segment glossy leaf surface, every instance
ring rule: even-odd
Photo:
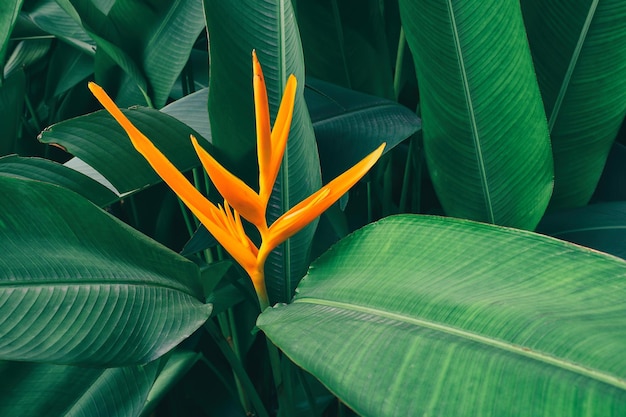
[[[447,215],[527,229],[534,228],[543,214],[551,195],[553,168],[547,125],[518,2],[494,0],[475,2],[443,0],[433,1],[400,0],[400,9],[407,40],[414,57],[420,93],[425,151],[431,177],[441,203]]]
[[[299,286],[294,302],[266,310],[256,323],[292,360],[314,375],[360,415],[373,417],[427,415],[482,416],[571,416],[575,415],[616,416],[626,413],[626,329],[625,287],[626,263],[616,258],[533,233],[449,218],[404,215],[386,218],[348,236],[314,262]]]
[[[118,366],[148,362],[167,352],[201,326],[210,314],[211,306],[204,304],[198,269],[194,264],[130,228],[71,191],[45,183],[0,176],[0,194],[6,196],[0,203],[0,239],[4,255],[0,259],[0,316],[0,359],[10,360],[108,366]]]

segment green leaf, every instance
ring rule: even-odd
[[[534,228],[543,214],[550,197],[552,186],[552,160],[547,125],[518,3],[514,1],[455,2],[448,0],[434,2],[401,0],[400,9],[407,40],[414,57],[420,93],[425,151],[429,169],[435,189],[447,215],[528,229]]]
[[[348,88],[370,94],[388,98],[394,98],[392,66],[386,38],[385,27],[379,0],[300,0],[293,1],[298,20],[306,62],[307,75]]]
[[[145,160],[133,147],[126,133],[106,111],[99,111],[94,113],[61,122],[45,129],[41,134],[39,140],[44,143],[57,144],[68,152],[76,156],[101,173],[115,188],[120,193],[134,191],[162,181]],[[123,111],[140,131],[146,135],[182,172],[186,171],[200,164],[189,138],[190,133],[201,139],[201,136],[185,125],[173,118],[157,110],[144,108],[136,108]]]
[[[597,184],[611,147],[626,113],[626,31],[623,26],[626,19],[626,2],[619,0],[590,0],[573,2],[558,0],[541,1],[525,0],[521,2],[538,79],[550,126],[555,168],[555,182],[551,208],[582,206],[588,203]]]
[[[258,184],[258,172],[256,158],[256,137],[253,101],[251,51],[256,49],[267,87],[272,123],[276,115],[288,75],[294,74],[299,81],[289,139],[282,167],[268,209],[268,220],[270,224],[284,212],[319,189],[321,182],[318,157],[313,129],[304,99],[304,63],[298,30],[290,0],[275,0],[227,2],[219,0],[205,0],[205,10],[210,41],[211,67],[208,105],[211,121],[212,139],[217,151],[216,157],[228,168],[254,187]],[[274,251],[266,263],[266,281],[270,299],[286,301],[291,298],[295,286],[306,270],[309,261],[308,256],[315,227],[315,223],[300,232]]]
[[[28,11],[27,16],[35,25],[47,33],[51,34],[71,45],[88,54],[93,55],[95,50],[95,44],[80,24],[61,8],[55,0],[39,1],[35,8]]]
[[[257,324],[286,355],[315,376],[360,415],[380,417],[428,415],[447,416],[570,416],[574,415],[615,416],[626,414],[626,308],[624,304],[626,263],[614,257],[529,232],[451,218],[405,215],[386,218],[351,234],[313,263],[290,305],[279,305],[262,313]]]
[[[173,352],[168,358],[150,390],[146,399],[145,405],[141,413],[142,416],[154,415],[152,411],[169,390],[184,376],[185,376],[197,361],[201,358],[202,354],[192,351],[178,350]]]
[[[420,119],[409,109],[393,101],[347,89],[319,80],[307,78],[305,97],[312,120],[319,151],[322,170],[323,182],[327,183],[354,165],[382,143],[387,142],[385,152],[389,151],[399,143],[417,132],[421,127]]]
[[[115,415],[136,416],[140,413],[149,391],[154,383],[159,365],[159,360],[144,366],[138,366],[119,368],[90,368],[48,364],[12,362],[0,362],[0,415],[7,416],[85,416],[102,417]]]
[[[5,58],[12,32],[21,8],[22,6],[23,0],[6,0],[0,3],[0,66],[3,67],[5,62]],[[2,84],[4,77],[0,77],[0,87]]]
[[[38,158],[30,158],[20,157],[16,155],[10,155],[5,157],[0,158],[0,175],[41,181],[62,186],[71,190],[81,195],[100,207],[104,207],[118,200],[118,196],[114,193],[99,183],[81,173],[49,160]]]
[[[538,225],[537,232],[545,234],[592,248],[626,259],[626,202],[611,202],[594,204],[570,209],[555,211],[547,214]]]
[[[160,109],[166,102],[173,85],[187,61],[194,43],[205,26],[204,17],[202,11],[202,0],[175,0],[164,2],[160,0],[117,0],[108,15],[111,24],[115,26],[123,35],[121,39],[122,43],[117,45],[133,57],[145,74],[151,88],[150,94],[153,99],[154,106]]]
[[[0,261],[0,333],[0,359],[68,364],[119,366],[149,362],[167,352],[201,326],[210,314],[211,306],[204,304],[196,265],[127,226],[67,189],[45,183],[0,176],[0,194],[11,198],[3,198],[0,203],[0,239],[3,251]]]

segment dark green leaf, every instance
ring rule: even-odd
[[[100,207],[104,207],[118,200],[118,196],[110,190],[92,179],[74,170],[49,160],[38,158],[26,158],[15,155],[0,158],[0,175],[41,181],[65,187],[81,195]]]
[[[611,254],[626,259],[626,202],[613,202],[609,203],[601,203],[565,210],[561,210],[550,213],[545,216],[537,227],[537,232],[545,234]]]
[[[351,234],[313,263],[307,276],[301,281],[294,301],[288,305],[279,305],[262,313],[257,324],[291,359],[318,378],[345,403],[364,417],[425,416],[592,416],[612,417],[626,414],[626,321],[625,288],[626,263],[619,259],[537,234],[451,218],[404,215],[387,218]]]
[[[590,199],[599,179],[609,151],[626,113],[626,20],[626,3],[622,0],[588,0],[571,2],[567,0],[551,0],[545,1],[523,0],[522,4],[525,22],[539,82],[550,126],[555,168],[555,186],[551,206],[564,208],[585,205]]]
[[[5,58],[12,32],[21,8],[22,6],[23,0],[5,0],[0,3],[0,67],[4,67]],[[5,77],[0,77],[0,86],[2,86],[2,82]]]
[[[0,88],[0,126],[2,126],[2,133],[0,136],[0,155],[6,155],[15,152],[17,139],[24,107],[24,99],[26,92],[26,78],[24,72],[20,70],[16,72],[4,82]]]
[[[115,366],[146,363],[160,356],[178,344],[205,322],[212,307],[203,303],[198,268],[192,263],[127,226],[69,190],[46,183],[0,176],[0,195],[6,196],[0,202],[0,239],[3,251],[0,261],[0,333],[0,358],[10,360]]]
[[[299,0],[293,2],[298,19],[308,75],[348,88],[370,94],[388,98],[394,98],[391,59],[389,53],[383,18],[378,0]]]
[[[137,366],[121,368],[92,368],[47,364],[10,362],[0,362],[0,416],[60,416],[77,417],[81,416],[102,417],[118,415],[129,416],[137,416],[141,411],[149,391],[155,379],[159,365],[158,360],[145,366]]]
[[[72,154],[78,157],[100,173],[121,193],[137,190],[161,181],[146,161],[133,147],[126,133],[105,110],[65,121],[46,128],[40,135],[40,141],[59,145]],[[200,164],[189,138],[190,133],[201,139],[201,136],[185,125],[173,118],[159,111],[145,108],[138,108],[124,111],[131,121],[183,172]]]
[[[307,78],[305,96],[313,124],[320,154],[323,182],[327,183],[348,169],[384,142],[388,143],[384,151],[389,151],[399,143],[418,131],[421,126],[419,118],[410,110],[396,102],[346,89],[323,81]]]

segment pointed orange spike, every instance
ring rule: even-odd
[[[296,233],[303,228],[326,210],[353,186],[358,180],[362,178],[377,161],[380,157],[386,144],[382,143],[378,148],[352,167],[326,185],[318,191],[293,207],[280,217],[270,226],[266,245],[272,249]]]
[[[287,82],[283,95],[276,120],[271,135],[272,151],[270,161],[260,180],[260,195],[263,201],[268,202],[282,162],[288,139],[290,130],[295,102],[295,97],[297,89],[297,81],[294,75],[290,75]]]
[[[226,201],[246,219],[258,227],[266,227],[265,210],[265,205],[254,191],[246,184],[227,170],[218,162],[205,150],[201,147],[195,137],[191,134],[191,141],[201,162],[215,186]]]
[[[272,155],[272,149],[269,106],[266,86],[261,66],[258,60],[255,49],[252,51],[253,67],[253,85],[256,123],[257,145],[257,153],[259,168],[259,179],[261,186],[261,190],[260,194],[262,195],[263,191],[264,178],[270,164]]]
[[[156,172],[179,197],[224,248],[247,270],[254,270],[256,263],[256,255],[246,248],[242,246],[238,239],[230,235],[225,228],[214,220],[220,216],[219,210],[202,195],[187,179],[126,117],[102,88],[94,83],[88,83],[89,88],[97,99],[125,130],[135,148],[149,163]]]

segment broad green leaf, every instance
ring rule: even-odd
[[[409,109],[393,101],[347,89],[319,80],[307,78],[305,97],[311,116],[319,150],[323,181],[327,183],[354,165],[382,143],[387,142],[385,152],[389,151],[399,143],[417,132],[421,127],[420,119]]]
[[[0,158],[0,175],[41,181],[65,187],[81,195],[100,207],[104,207],[118,200],[118,196],[104,186],[90,178],[72,169],[67,168],[62,165],[46,159],[32,157],[28,158],[15,155],[11,155]]]
[[[16,151],[17,140],[20,126],[21,125],[24,106],[24,100],[26,93],[26,78],[24,72],[20,70],[15,72],[12,76],[6,79],[0,88],[0,126],[2,126],[2,133],[0,136],[0,155],[6,155]]]
[[[159,360],[146,365],[118,368],[94,368],[26,362],[0,362],[0,416],[64,416],[71,417],[88,416],[92,417],[121,416],[138,416],[157,375]]]
[[[0,66],[4,66],[6,53],[13,29],[22,6],[23,0],[5,0],[0,3]],[[2,86],[3,80],[4,77],[0,77],[0,86]]]
[[[287,356],[322,381],[335,395],[364,417],[427,416],[617,416],[626,414],[626,311],[625,262],[617,258],[537,234],[458,219],[410,215],[390,217],[370,225],[344,239],[312,264],[307,276],[301,281],[294,301],[288,305],[278,305],[263,312],[256,323]]]
[[[538,79],[550,127],[555,168],[555,181],[551,207],[562,208],[586,205],[591,197],[599,179],[609,151],[626,113],[626,3],[622,0],[582,0],[578,1],[558,0],[541,1],[525,0],[521,2]]]
[[[273,123],[288,75],[294,74],[298,81],[295,106],[285,158],[268,209],[268,220],[270,224],[284,212],[319,189],[321,183],[319,163],[313,128],[303,95],[305,81],[302,48],[290,0],[273,0],[229,2],[218,0],[204,0],[210,43],[210,80],[208,104],[211,121],[212,139],[217,151],[217,159],[255,188],[258,180],[255,125],[253,101],[251,51],[256,49],[267,86],[271,118]],[[287,241],[273,252],[266,264],[266,282],[271,300],[289,301],[299,279],[303,276],[309,261],[308,256],[316,224],[312,224]]]
[[[126,133],[106,111],[99,111],[87,115],[64,121],[46,128],[40,135],[41,142],[59,145],[70,153],[76,156],[103,175],[115,188],[120,194],[137,190],[161,181],[146,161],[133,147]],[[144,108],[136,108],[123,111],[135,125],[183,172],[200,164],[189,138],[190,133],[201,139],[201,136],[185,125],[173,118],[157,110]]]
[[[0,176],[0,195],[6,196],[0,202],[0,241],[3,247],[0,262],[0,341],[0,359],[82,365],[119,366],[149,362],[170,350],[204,323],[211,311],[211,306],[203,303],[197,266],[189,261],[134,230],[67,189],[42,182]]]
[[[545,234],[582,245],[626,259],[626,202],[611,202],[606,203],[591,204],[586,206],[556,211],[546,214],[537,227],[537,232]]]
[[[391,60],[388,48],[383,17],[378,0],[321,0],[298,0],[293,2],[299,24],[306,63],[307,75],[348,88],[370,94],[388,98],[394,98]]]
[[[434,1],[418,1],[400,0],[400,9],[407,40],[414,57],[420,93],[425,152],[431,177],[444,211],[449,215],[527,229],[534,228],[543,214],[551,194],[553,169],[547,125],[518,2],[495,0],[477,2],[444,0]]]

